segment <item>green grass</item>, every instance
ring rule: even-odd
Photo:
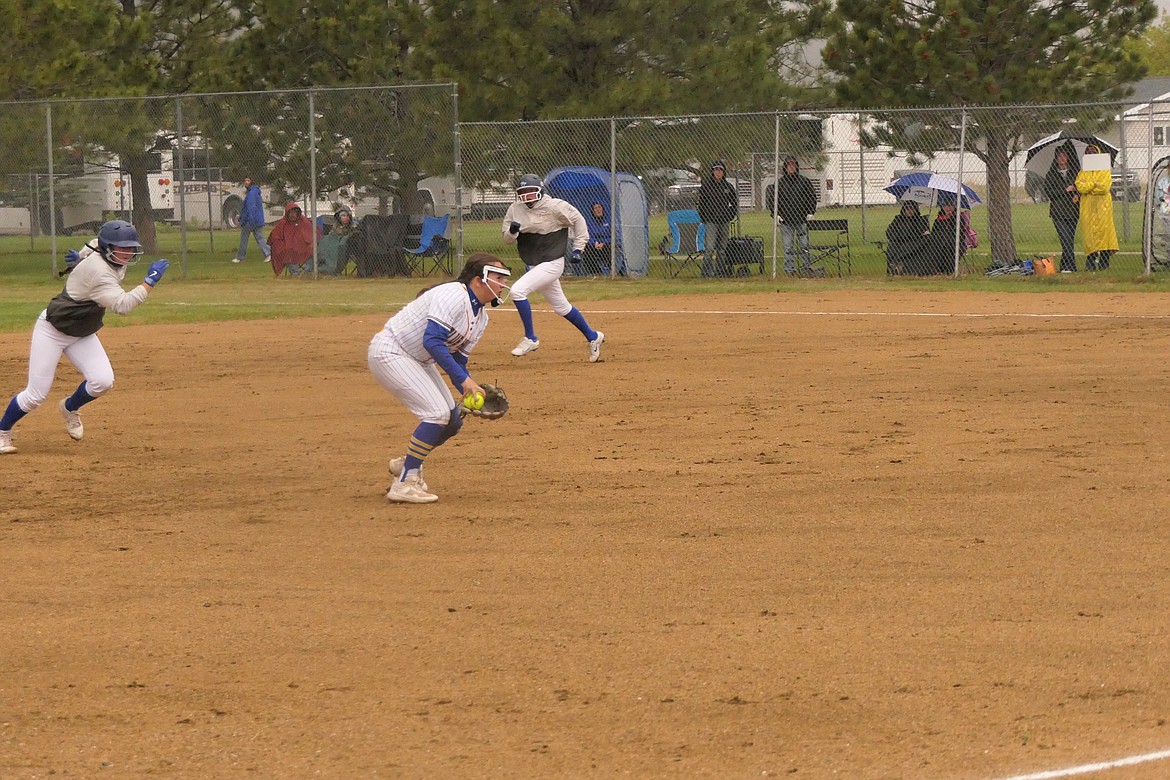
[[[143,277],[148,262],[161,256],[171,259],[171,268],[149,303],[129,317],[107,317],[110,326],[144,323],[185,323],[222,320],[276,318],[366,312],[386,317],[414,296],[418,290],[438,279],[274,278],[269,265],[261,263],[254,243],[244,264],[231,264],[238,241],[237,231],[188,232],[185,243],[176,227],[159,226],[159,252],[146,257],[127,273],[127,286]],[[650,217],[651,273],[641,279],[564,279],[574,302],[614,300],[627,297],[771,291],[805,293],[828,289],[1046,291],[1059,290],[1160,291],[1170,288],[1162,274],[1144,278],[1140,247],[1141,211],[1139,204],[1129,204],[1130,233],[1124,232],[1125,204],[1117,204],[1117,221],[1122,250],[1107,273],[1049,277],[985,277],[982,272],[989,261],[985,207],[972,210],[972,222],[981,237],[981,246],[969,255],[963,279],[894,279],[886,277],[884,255],[872,241],[881,238],[897,207],[845,208],[821,210],[817,218],[846,218],[850,223],[853,276],[842,279],[792,280],[785,277],[712,280],[696,279],[697,269],[689,268],[680,279],[668,279],[663,258],[657,252],[658,241],[667,233],[665,214]],[[0,332],[25,331],[50,298],[60,290],[64,281],[52,273],[50,238],[0,237]],[[1015,205],[1013,213],[1019,256],[1056,253],[1059,248],[1044,204]],[[464,253],[490,251],[518,268],[515,248],[504,245],[498,221],[464,222]],[[772,227],[767,214],[755,212],[742,217],[743,234],[764,236],[766,266],[771,269]],[[58,237],[58,256],[92,237]]]

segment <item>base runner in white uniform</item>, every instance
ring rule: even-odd
[[[541,344],[534,330],[531,306],[527,299],[530,293],[540,291],[555,312],[577,327],[589,343],[589,362],[599,362],[605,336],[602,332],[593,330],[578,309],[570,304],[561,287],[560,278],[564,270],[565,254],[570,240],[572,244],[571,257],[578,262],[589,239],[587,223],[579,210],[567,201],[545,195],[543,182],[535,174],[525,174],[520,180],[516,189],[517,201],[510,206],[503,219],[502,231],[505,242],[517,244],[519,256],[529,269],[511,286],[511,294],[525,330],[525,336],[511,353],[518,358],[538,349]]]
[[[368,365],[375,378],[420,420],[409,441],[406,456],[390,460],[390,471],[398,477],[387,491],[387,500],[397,503],[430,503],[439,499],[431,492],[420,474],[424,462],[433,450],[457,434],[462,426],[461,398],[484,390],[470,375],[467,367],[470,353],[482,336],[488,324],[487,306],[500,304],[511,272],[495,255],[476,253],[469,257],[457,279],[428,288],[386,322],[385,327],[374,336],[368,348]],[[456,401],[439,371],[445,372],[462,396]]]
[[[64,419],[67,433],[74,440],[83,439],[84,429],[77,410],[111,390],[114,382],[114,371],[97,334],[107,310],[123,315],[132,311],[144,301],[166,271],[169,262],[163,258],[151,264],[143,282],[128,292],[121,285],[129,265],[142,253],[135,228],[129,222],[114,220],[101,225],[95,248],[92,243],[79,252],[71,251],[66,254],[68,279],[61,293],[54,297],[35,323],[32,334],[27,387],[11,399],[0,420],[0,455],[17,452],[12,437],[12,427],[24,416],[44,403],[52,387],[57,366],[63,354],[85,377],[72,395],[62,400],[58,408]]]

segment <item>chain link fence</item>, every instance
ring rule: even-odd
[[[701,182],[721,160],[739,206],[724,253],[749,252],[747,261],[724,264],[708,257],[710,271],[777,276],[801,262],[799,235],[786,264],[784,231],[775,218],[789,192],[777,173],[791,154],[816,195],[809,258],[822,274],[881,276],[890,271],[888,229],[909,197],[931,224],[958,182],[970,190],[968,215],[978,243],[956,234],[944,273],[972,275],[1034,256],[1061,256],[1062,248],[1045,183],[1054,149],[1068,137],[1077,165],[1093,140],[1108,157],[1111,205],[1118,246],[1109,270],[1130,275],[1159,270],[1170,261],[1170,210],[1165,156],[1170,155],[1170,103],[1154,103],[668,116],[508,123],[459,122],[456,84],[0,104],[0,130],[7,152],[0,160],[0,234],[28,239],[0,243],[9,252],[45,251],[56,271],[60,249],[89,240],[103,221],[117,217],[133,221],[150,250],[162,232],[178,233],[183,272],[191,262],[261,261],[261,253],[241,228],[245,176],[259,184],[270,232],[291,203],[320,225],[311,242],[313,258],[288,270],[316,274],[451,274],[465,253],[482,250],[510,256],[500,237],[500,222],[522,173],[542,176],[550,194],[568,199],[588,216],[597,204],[606,241],[592,264],[570,266],[566,273],[691,278],[703,272],[707,228],[693,223]],[[343,207],[356,216],[358,228],[339,252],[333,222]],[[1096,228],[1081,222],[1074,240],[1077,268],[1085,271],[1085,241]],[[407,252],[437,229],[444,239],[420,254]]]

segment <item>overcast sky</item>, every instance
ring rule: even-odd
[[[1170,12],[1170,0],[1156,0],[1156,4],[1161,12]]]

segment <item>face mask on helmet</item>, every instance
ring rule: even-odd
[[[504,303],[510,295],[510,286],[499,280],[488,279],[490,273],[498,274],[510,278],[510,273],[507,269],[495,266],[485,265],[482,270],[482,282],[496,295],[491,302],[492,307],[496,307]]]
[[[144,253],[138,240],[137,232],[133,225],[123,220],[113,220],[103,224],[99,232],[98,241],[98,249],[102,257],[111,263],[121,266],[136,264],[138,257]]]
[[[522,176],[516,189],[517,199],[530,207],[540,200],[543,194],[543,185],[539,178],[532,174],[527,174]]]

